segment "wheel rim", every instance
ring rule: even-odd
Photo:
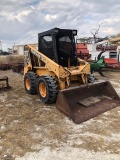
[[[30,83],[30,79],[28,78],[27,77],[25,81],[26,89],[29,90],[30,90],[30,85],[31,87]]]
[[[44,82],[41,82],[39,85],[39,90],[40,94],[42,97],[46,97],[47,93],[47,91],[46,86]]]

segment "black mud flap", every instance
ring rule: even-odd
[[[73,87],[60,91],[59,92],[57,97],[56,106],[58,109],[71,118],[74,122],[78,124],[82,122],[86,121],[100,114],[110,110],[118,106],[120,106],[120,98],[113,87],[109,81],[98,81],[93,84],[83,85],[75,87]]]

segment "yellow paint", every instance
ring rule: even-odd
[[[53,77],[56,78],[60,90],[64,89],[69,87],[72,81],[76,81],[80,82],[75,85],[80,85],[86,83],[87,83],[87,74],[90,74],[90,65],[89,63],[84,61],[79,58],[78,57],[79,66],[70,66],[70,60],[68,60],[68,69],[67,67],[63,67],[59,65],[55,62],[37,50],[32,46],[28,45],[29,51],[32,55],[33,53],[35,57],[38,58],[38,65],[40,66],[32,66],[31,62],[32,61],[28,62],[28,65],[24,67],[24,73],[25,75],[28,71],[33,70],[37,75],[41,76],[48,75]],[[41,66],[41,62],[42,60],[45,64],[45,66]]]

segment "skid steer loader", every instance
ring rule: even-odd
[[[87,120],[95,116],[118,106],[120,101],[120,99],[116,92],[112,86],[109,81],[98,81],[94,82],[94,77],[90,75],[90,67],[89,63],[77,57],[76,53],[75,38],[77,34],[77,30],[63,29],[55,28],[38,34],[38,50],[34,47],[28,44],[25,48],[25,53],[24,76],[24,83],[25,89],[28,94],[38,94],[40,99],[44,103],[52,103],[56,102],[56,107],[61,111],[72,119],[75,123],[79,123]]]

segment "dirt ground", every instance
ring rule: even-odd
[[[1,90],[0,93],[0,160],[53,160],[51,159],[60,160],[64,159],[69,160],[104,160],[120,160],[120,106],[114,109],[104,113],[90,120],[85,122],[78,125],[74,124],[70,119],[56,109],[55,104],[51,105],[45,105],[39,100],[38,95],[29,95],[25,92],[23,82],[23,75],[20,75],[9,70],[10,71],[0,71],[0,77],[7,76],[9,77],[9,84],[11,85],[12,89],[5,91]],[[108,76],[105,78],[103,78],[96,73],[96,78],[110,80],[120,97],[120,72],[104,72]]]

